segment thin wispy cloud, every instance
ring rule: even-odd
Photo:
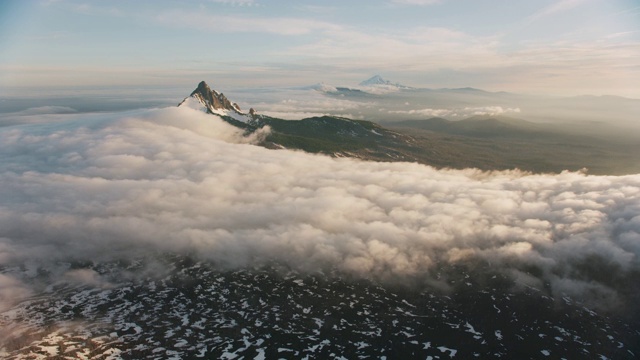
[[[389,114],[410,115],[434,117],[461,118],[465,118],[477,115],[489,115],[493,116],[498,115],[508,115],[519,114],[522,110],[519,108],[513,108],[498,106],[485,106],[483,107],[470,107],[447,109],[436,109],[430,108],[406,110],[392,110],[388,111]]]
[[[543,8],[530,16],[527,20],[531,22],[547,17],[551,16],[568,11],[588,2],[590,0],[562,0],[554,3],[548,6]]]
[[[163,25],[191,28],[196,28],[202,30],[221,33],[268,33],[282,35],[303,35],[318,31],[339,30],[343,27],[332,23],[302,18],[275,18],[244,16],[224,16],[207,14],[178,10],[160,13],[155,19]]]
[[[640,31],[626,31],[624,32],[620,32],[614,33],[604,36],[605,39],[612,39],[625,38],[629,36],[630,35],[640,32]]]
[[[222,4],[236,6],[255,6],[259,5],[257,1],[253,0],[211,0],[212,2]]]
[[[30,71],[0,75],[14,85],[35,84],[45,78],[52,84],[115,83],[114,77],[82,71],[74,75],[72,70],[90,65],[93,69],[140,68],[141,72],[151,68],[157,69],[157,76],[140,78],[148,84],[198,59],[204,65],[196,71],[224,69],[229,79],[233,75],[250,85],[252,80],[243,78],[243,72],[225,64],[240,64],[258,67],[276,63],[284,72],[261,77],[260,82],[284,83],[283,73],[291,85],[311,84],[365,73],[391,71],[405,78],[421,78],[421,86],[433,86],[433,78],[446,79],[445,74],[458,73],[455,85],[440,81],[438,87],[465,86],[517,92],[530,89],[537,92],[561,90],[576,95],[585,91],[639,97],[637,87],[621,79],[636,79],[639,73],[632,60],[637,57],[638,34],[633,16],[637,9],[586,0],[563,0],[542,5],[519,3],[505,9],[497,0],[484,7],[473,1],[389,0],[370,2],[359,10],[351,4],[333,2],[320,5],[290,4],[252,0],[213,0],[202,3],[198,8],[182,6],[174,2],[122,2],[106,5],[69,0],[35,7],[33,12],[51,19],[35,31],[8,31],[7,39],[14,39],[4,47],[2,67],[22,65],[37,69],[69,66],[65,77],[53,70],[40,79]],[[580,47],[593,49],[575,68],[560,56],[553,56]],[[88,15],[94,16],[103,27],[78,31]],[[43,40],[57,32],[65,35],[56,39],[55,50],[45,50],[52,45]],[[133,83],[130,78],[123,76],[116,81],[129,85]],[[405,19],[400,23],[387,20],[391,17]],[[90,43],[102,45],[90,52]],[[570,71],[553,77],[565,67]],[[530,58],[525,56],[535,50],[537,56]],[[105,62],[106,55],[118,61]],[[146,44],[143,53],[139,44]],[[594,16],[600,11],[604,17]],[[35,55],[46,52],[46,57]]]
[[[628,81],[630,72],[638,72],[633,60],[640,51],[640,44],[632,41],[613,44],[607,41],[574,43],[545,41],[525,43],[517,47],[510,47],[501,36],[476,36],[452,29],[418,27],[399,34],[366,33],[351,29],[342,29],[338,31],[327,31],[321,40],[290,48],[284,54],[302,58],[311,66],[323,63],[329,63],[346,68],[376,71],[392,63],[405,70],[420,73],[448,70],[474,74],[490,73],[496,84],[505,84],[512,75],[509,69],[520,74],[512,80],[514,85],[521,81],[522,86],[513,91],[527,91],[527,85],[532,89],[550,88],[564,91],[578,86],[584,91],[588,90],[595,93],[606,92],[609,87],[631,89],[632,85]],[[561,75],[563,81],[546,76],[539,76],[544,73]],[[504,90],[493,85],[493,89]],[[610,64],[616,64],[615,70]],[[615,71],[623,68],[628,70]]]
[[[438,4],[443,2],[445,0],[392,0],[393,5],[394,4],[407,5],[413,5],[424,6]]]
[[[330,59],[337,62],[348,60],[360,66],[382,67],[386,63],[394,63],[406,66],[416,65],[428,68],[431,64],[455,66],[457,64],[469,64],[468,57],[476,55],[474,64],[482,63],[489,56],[495,56],[494,42],[482,37],[477,37],[453,30],[442,28],[433,28],[419,27],[405,32],[393,34],[370,32],[364,32],[353,29],[340,28],[327,31],[321,40],[288,49],[288,54],[307,57],[312,56],[316,59]],[[367,60],[364,64],[361,59]]]
[[[84,3],[80,4],[70,4],[72,11],[87,15],[100,15],[117,17],[121,17],[130,16],[131,14],[119,7],[113,6],[103,6],[99,4],[91,3]]]

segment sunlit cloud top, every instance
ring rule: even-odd
[[[178,1],[123,1],[95,2],[61,0],[32,2],[9,1],[0,5],[0,89],[27,86],[127,86],[185,85],[212,78],[223,88],[304,85],[323,82],[339,85],[355,84],[371,75],[380,74],[395,81],[418,87],[475,87],[489,90],[573,95],[582,94],[607,94],[640,97],[637,85],[640,73],[637,61],[640,56],[640,6],[632,0],[578,0],[515,2],[506,7],[496,1],[406,0],[295,2],[252,0],[215,0],[185,3]]]

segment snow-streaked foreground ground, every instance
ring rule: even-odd
[[[104,264],[90,268],[104,278],[119,282],[100,287],[82,286],[58,283],[37,296],[2,314],[2,326],[13,334],[5,344],[4,357],[11,359],[29,359],[54,357],[96,359],[176,359],[199,358],[239,359],[290,358],[294,359],[357,358],[429,358],[433,359],[508,358],[585,358],[634,359],[638,334],[622,322],[601,316],[567,298],[555,300],[533,289],[511,292],[501,287],[506,281],[499,275],[493,275],[489,284],[478,284],[473,277],[459,269],[441,269],[437,276],[447,276],[452,284],[459,284],[458,290],[447,295],[427,289],[418,290],[405,287],[383,286],[365,280],[341,277],[339,272],[303,274],[275,266],[222,272],[211,264],[194,262],[188,257],[158,256],[150,260]]]

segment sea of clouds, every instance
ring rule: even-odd
[[[382,163],[333,158],[286,150],[270,150],[253,145],[265,132],[248,136],[215,116],[182,107],[112,113],[57,115],[70,118],[50,123],[0,127],[0,269],[52,267],[64,261],[106,261],[158,252],[176,252],[196,256],[231,268],[279,262],[304,272],[331,268],[353,275],[379,280],[420,278],[437,285],[432,270],[444,264],[481,263],[527,286],[546,289],[554,296],[571,296],[597,306],[620,306],[630,291],[627,285],[640,271],[640,175],[618,176],[591,176],[581,173],[529,174],[518,171],[441,170],[413,163]],[[12,271],[0,273],[0,309],[33,292],[30,285]],[[98,274],[74,271],[60,273],[60,279],[99,284]]]

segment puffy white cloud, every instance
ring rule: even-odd
[[[378,163],[325,157],[285,150],[269,150],[255,146],[236,129],[213,116],[180,107],[159,110],[96,115],[64,123],[7,127],[0,129],[0,252],[0,267],[29,262],[43,265],[68,259],[103,260],[135,256],[153,251],[186,252],[232,267],[279,261],[299,269],[311,271],[328,267],[375,279],[416,278],[432,281],[430,273],[437,265],[481,262],[524,283],[540,286],[547,283],[554,294],[599,299],[618,299],[618,289],[589,271],[592,263],[623,278],[639,270],[640,240],[640,176],[593,176],[568,172],[556,175],[534,175],[516,171],[440,170],[413,163]],[[72,273],[65,278],[97,284],[100,280],[88,273]]]

